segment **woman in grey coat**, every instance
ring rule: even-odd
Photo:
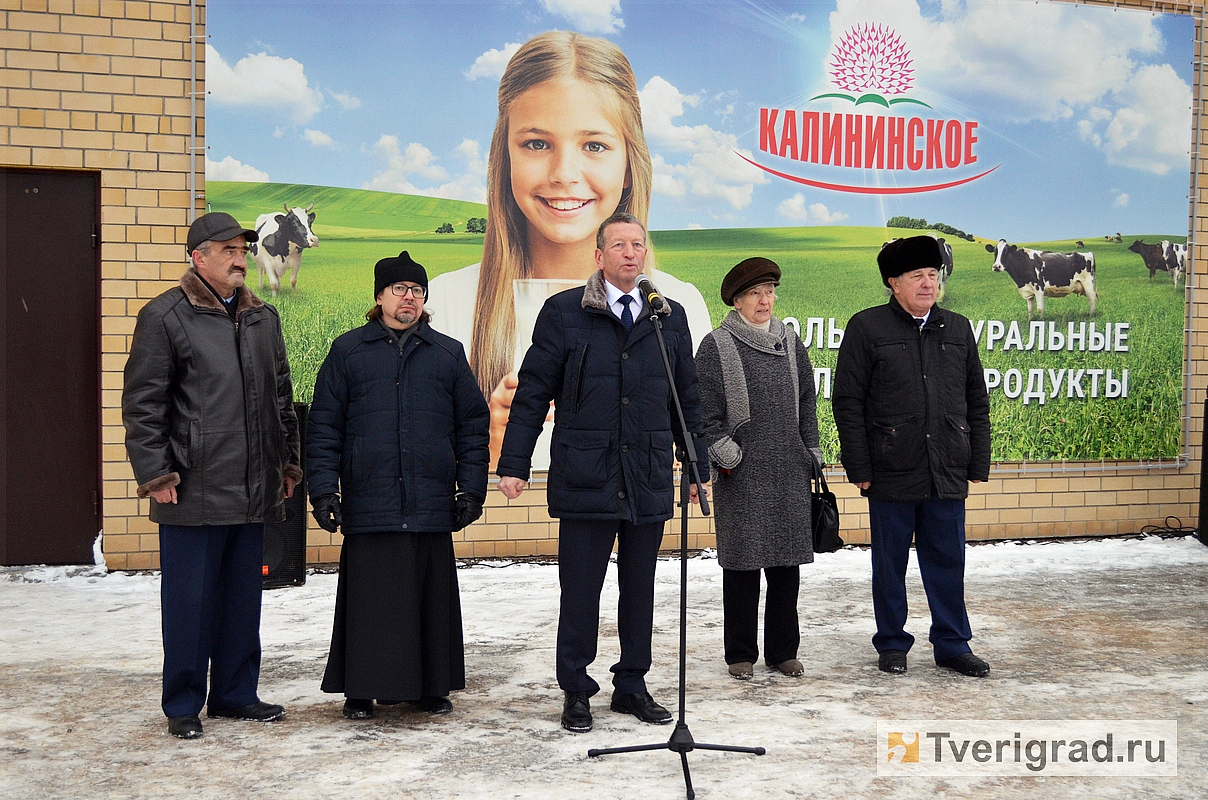
[[[813,470],[811,450],[821,465],[812,364],[799,336],[771,313],[782,272],[772,260],[756,257],[743,260],[728,273],[721,284],[722,300],[735,308],[701,343],[696,356],[705,436],[713,470],[718,556],[723,572],[724,644],[729,673],[737,679],[751,678],[758,655],[758,612],[761,569],[768,581],[764,615],[764,659],[771,670],[795,677],[804,673],[797,656],[799,637],[797,606],[800,564],[813,562],[809,482]]]

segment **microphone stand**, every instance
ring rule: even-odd
[[[669,740],[664,743],[595,749],[588,749],[587,756],[594,757],[618,753],[666,750],[679,754],[681,762],[688,800],[695,799],[687,757],[687,753],[695,749],[765,755],[766,748],[711,744],[695,742],[686,722],[686,619],[688,574],[687,569],[687,553],[690,486],[696,484],[702,514],[707,517],[710,512],[705,490],[701,479],[695,444],[686,425],[662,331],[662,324],[652,301],[647,300],[651,307],[650,319],[653,323],[685,447],[677,452],[679,463],[689,465],[681,474],[679,507],[681,511],[680,562],[679,677],[679,704],[678,719]]]

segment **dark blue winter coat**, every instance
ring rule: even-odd
[[[311,499],[338,492],[341,496],[344,534],[391,531],[448,532],[454,529],[455,493],[460,491],[485,501],[489,454],[488,409],[459,342],[432,329],[427,322],[419,321],[400,353],[396,337],[374,320],[335,339],[318,375],[307,427],[307,469]]]
[[[649,313],[641,315],[627,336],[620,321],[608,308],[602,273],[597,271],[583,287],[560,292],[546,302],[536,322],[532,344],[523,361],[496,473],[529,480],[532,454],[552,401],[556,403],[547,494],[550,515],[557,518],[588,519],[624,519],[639,525],[662,521],[674,515],[673,441],[680,439],[679,424],[672,409],[670,387]],[[701,412],[691,337],[683,307],[671,301],[669,313],[661,316],[665,341],[687,427],[693,433],[703,476],[707,480],[707,449],[700,438]]]

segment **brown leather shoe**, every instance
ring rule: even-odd
[[[801,677],[804,673],[804,669],[802,663],[796,659],[790,659],[777,664],[768,664],[769,669],[784,675],[791,677]]]
[[[748,680],[753,677],[753,662],[739,662],[729,665],[728,670],[729,674],[736,679],[741,680]]]

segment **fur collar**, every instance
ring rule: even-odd
[[[182,276],[180,280],[181,287],[190,303],[197,309],[209,309],[227,313],[224,305],[202,280],[196,271],[195,267],[190,267]],[[236,319],[250,309],[261,307],[265,304],[245,284],[238,293],[236,311]]]
[[[584,308],[591,308],[611,312],[608,306],[606,286],[602,270],[598,270],[590,276],[585,285],[583,297],[580,305]],[[668,316],[671,312],[670,303],[665,303],[659,313]]]

